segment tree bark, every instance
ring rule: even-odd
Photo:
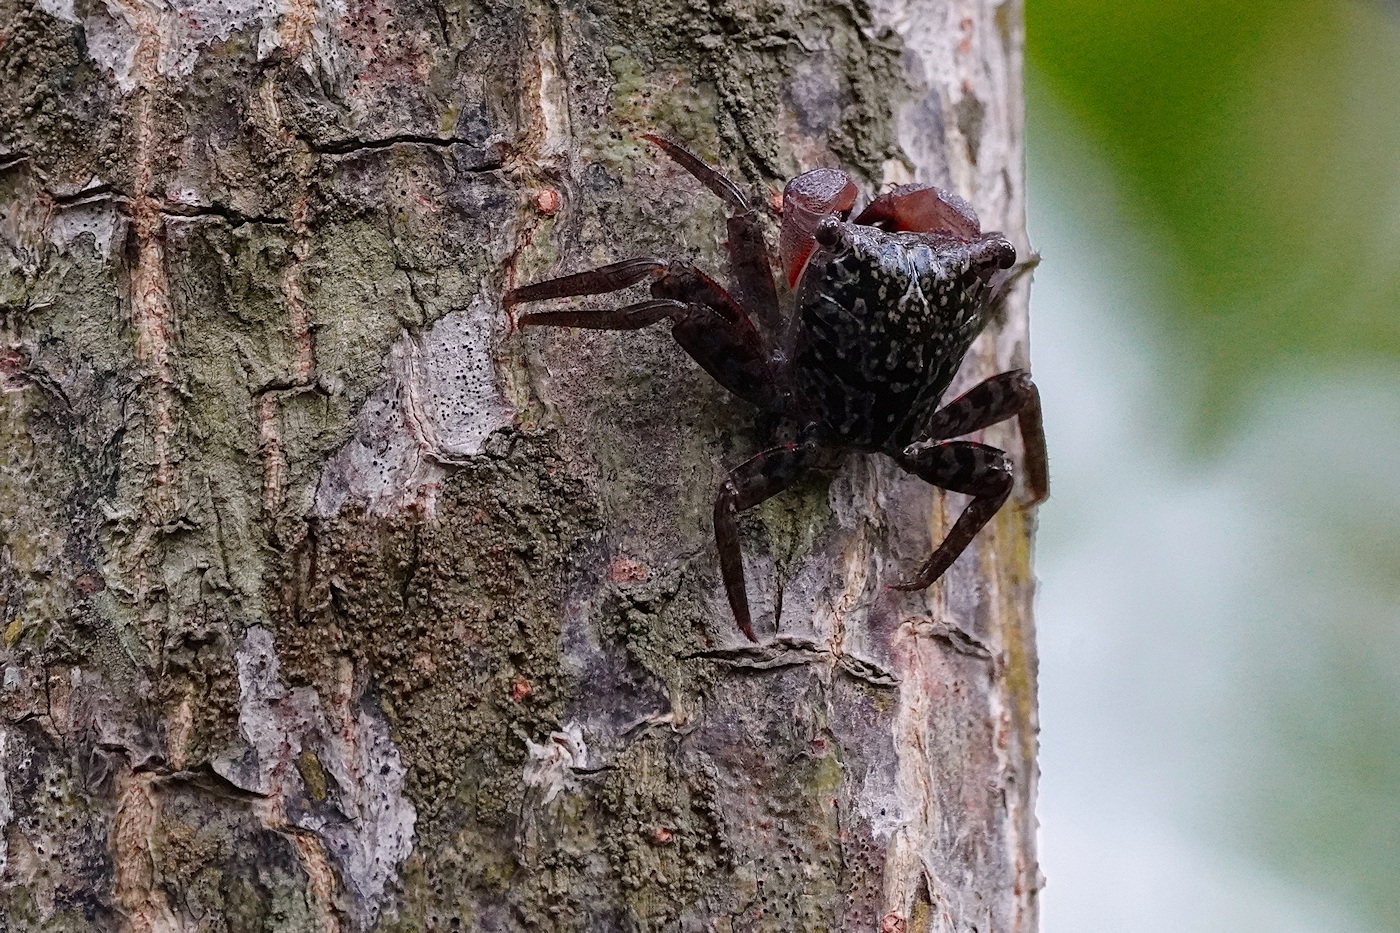
[[[0,629],[0,930],[803,930],[1032,931],[1036,924],[1034,667],[1028,512],[1010,504],[939,585],[912,595],[882,587],[922,561],[960,507],[878,457],[852,457],[832,480],[814,479],[745,518],[745,556],[762,646],[742,642],[725,607],[708,516],[722,472],[763,443],[765,425],[684,357],[662,327],[630,334],[514,330],[499,298],[512,285],[633,255],[676,256],[722,270],[723,205],[638,137],[652,131],[678,138],[763,195],[804,167],[841,165],[867,188],[920,179],[958,190],[1024,254],[1020,3],[985,0],[678,0],[484,4],[466,0],[0,0]],[[968,357],[959,385],[1027,362],[1025,303],[1021,289]],[[997,426],[987,440],[1020,453],[1012,428]]]

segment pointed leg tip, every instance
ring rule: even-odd
[[[751,618],[749,614],[747,605],[740,607],[731,606],[731,610],[733,614],[736,625],[747,640],[755,644],[759,641],[753,629]]]
[[[1046,501],[1050,494],[1048,478],[1043,472],[1037,473],[1032,470],[1032,475],[1027,477],[1024,493],[1025,493],[1024,508],[1030,508],[1037,507]]]

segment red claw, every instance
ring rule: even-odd
[[[980,223],[975,213],[966,200],[936,187],[924,185],[904,185],[895,188],[872,201],[855,219],[854,223],[882,228],[887,230],[946,234],[970,242],[981,235]]]
[[[822,168],[803,173],[789,182],[784,191],[779,252],[789,287],[795,287],[816,246],[816,232],[822,221],[829,217],[838,216],[845,219],[854,206],[858,190],[846,173],[835,169]]]

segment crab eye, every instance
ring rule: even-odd
[[[828,248],[834,247],[839,243],[841,223],[835,216],[827,216],[819,223],[813,235],[816,242],[823,247]]]
[[[998,264],[1000,269],[1007,269],[1011,268],[1016,264],[1017,258],[1016,248],[1004,240],[998,253]]]

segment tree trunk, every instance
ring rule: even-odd
[[[848,168],[867,188],[917,179],[953,187],[1025,251],[1021,157],[1020,4],[1012,0],[756,0],[481,4],[471,0],[0,0],[0,629],[0,930],[841,930],[1032,931],[1035,927],[1035,684],[1028,513],[1009,505],[938,586],[910,595],[883,587],[922,561],[961,505],[872,455],[752,511],[743,528],[760,648],[737,634],[720,588],[709,513],[723,470],[761,445],[765,426],[684,356],[662,327],[631,334],[513,329],[499,297],[511,285],[632,255],[677,256],[722,270],[723,205],[638,136],[655,131],[680,139],[759,192],[820,163]],[[960,384],[1027,361],[1023,293],[970,353]],[[1011,427],[997,426],[988,440],[1020,453]]]

